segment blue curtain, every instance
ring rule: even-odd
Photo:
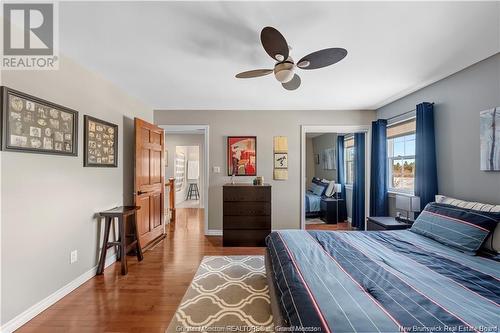
[[[372,135],[371,158],[370,196],[370,216],[388,216],[388,204],[387,191],[388,191],[387,178],[387,120],[379,119],[379,120],[372,122]]]
[[[433,103],[424,102],[416,106],[416,134],[415,179],[415,195],[420,197],[421,210],[430,202],[435,201],[435,195],[438,194],[437,173],[435,146],[434,117]]]
[[[347,220],[346,198],[345,179],[344,151],[344,136],[337,136],[337,183],[341,184],[341,201],[339,201],[338,210],[339,208],[338,217],[338,222],[343,222]]]
[[[365,226],[365,133],[354,133],[354,152],[355,156],[354,165],[354,181],[353,188],[352,211],[352,226],[360,230],[364,230]]]

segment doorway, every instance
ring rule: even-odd
[[[165,134],[165,152],[166,158],[165,173],[166,183],[173,177],[174,185],[174,203],[176,215],[182,215],[184,210],[189,211],[189,214],[198,214],[204,217],[202,223],[205,225],[201,228],[207,235],[208,229],[208,186],[209,174],[208,125],[164,125],[159,127],[164,128]],[[169,205],[171,193],[166,194],[165,205]]]
[[[367,216],[369,208],[369,177],[370,161],[369,157],[370,145],[370,126],[348,126],[309,125],[301,127],[301,229],[332,230],[351,230],[355,227],[365,229],[365,219],[361,215]],[[354,155],[354,137],[358,138],[357,144],[364,149],[364,154],[360,148],[358,158],[361,163],[355,164],[353,159]],[[361,171],[357,178],[354,171],[357,167]],[[358,193],[354,200],[353,192]],[[352,225],[353,211],[355,222]],[[356,183],[355,190],[352,183]]]
[[[174,163],[171,167],[167,166],[166,176],[167,178],[171,177],[175,178],[175,189],[176,193],[175,198],[175,208],[202,208],[200,190],[203,185],[200,181],[200,173],[199,171],[200,165],[203,161],[200,158],[200,145],[189,146],[177,145],[171,150],[175,151]],[[184,135],[173,142],[183,141],[196,142],[203,144],[203,135],[191,135],[189,138]],[[169,135],[170,139],[172,140],[172,135]]]

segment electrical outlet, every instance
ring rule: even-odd
[[[73,250],[72,252],[71,250],[70,257],[70,264],[72,264],[76,262],[77,262],[78,258],[78,254],[77,250]]]
[[[216,173],[220,173],[220,167],[216,166],[213,167],[213,172]]]

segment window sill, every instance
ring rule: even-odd
[[[398,195],[410,197],[414,197],[415,195],[414,193],[404,192],[402,191],[388,190],[388,196],[391,197],[396,197],[396,195]]]

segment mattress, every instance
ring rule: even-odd
[[[495,258],[472,256],[447,247],[437,242],[407,230],[374,232],[338,232],[291,230],[272,232],[266,240],[271,264],[268,270],[272,272],[276,301],[279,305],[284,320],[293,331],[310,332],[452,332],[497,331],[500,324],[500,264]]]

